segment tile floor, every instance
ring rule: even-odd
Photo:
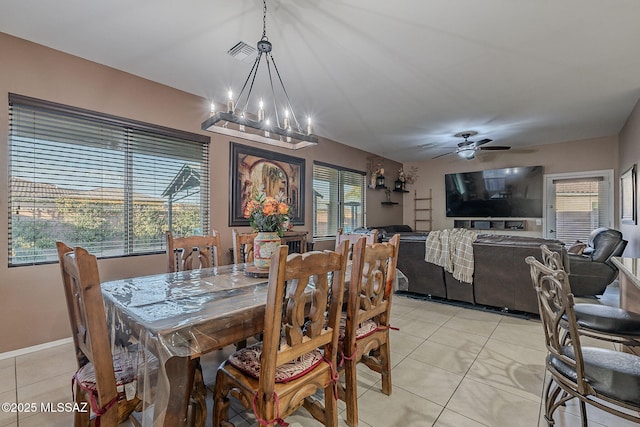
[[[408,427],[412,426],[459,427],[493,426],[498,427],[528,427],[545,425],[540,416],[540,396],[545,375],[544,366],[545,351],[540,321],[409,298],[398,294],[393,301],[393,324],[400,330],[391,332],[393,368],[392,372],[393,392],[391,396],[381,394],[379,377],[365,368],[359,367],[359,391],[360,425],[364,427]],[[0,402],[72,402],[70,380],[75,368],[72,345],[66,344],[45,350],[0,361]],[[72,426],[72,415],[65,413],[0,413],[0,426]],[[233,349],[229,348],[206,355],[203,361],[206,382],[211,388],[217,365]],[[590,427],[636,425],[590,409]],[[571,404],[556,414],[556,426],[579,426],[580,422],[576,405]],[[233,421],[237,427],[256,425],[253,415],[236,404],[232,409]],[[320,425],[302,409],[287,420],[295,427]],[[346,425],[341,401],[341,425]],[[212,401],[209,392],[208,404],[210,413]]]

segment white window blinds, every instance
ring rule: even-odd
[[[346,233],[365,225],[365,172],[357,171],[314,161],[313,176],[314,238],[335,237],[339,228],[342,228]]]
[[[177,234],[198,234],[208,231],[208,181],[208,137],[146,124],[17,95],[10,94],[9,172],[10,176],[9,201],[9,265],[21,265],[57,261],[55,242],[61,240],[70,245],[83,246],[100,257],[110,257],[164,251],[164,230],[171,229]]]
[[[572,244],[575,240],[587,241],[592,230],[606,225],[607,212],[606,189],[607,182],[600,177],[589,177],[576,179],[554,180],[556,198],[555,202],[556,218],[556,238],[568,244]]]

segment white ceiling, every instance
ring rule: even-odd
[[[428,159],[451,150],[460,140],[452,135],[468,129],[479,132],[475,139],[490,138],[495,145],[526,146],[617,134],[640,96],[640,0],[627,0],[268,0],[267,34],[274,47],[273,53],[298,116],[312,115],[316,134],[400,161]],[[71,0],[41,1],[27,0],[0,0],[0,32],[11,34],[223,103],[230,86],[238,92],[252,65],[227,56],[227,51],[240,40],[254,46],[262,34],[262,3],[258,0],[105,0],[101,1]],[[254,93],[266,92],[266,88],[256,88]]]

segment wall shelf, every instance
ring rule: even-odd
[[[396,202],[388,201],[384,201],[380,203],[383,205],[396,205],[400,203]]]

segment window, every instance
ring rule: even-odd
[[[573,173],[546,175],[547,185],[546,220],[547,224],[546,237],[559,239],[569,245],[579,239],[586,243],[592,230],[601,227],[612,227],[613,205],[611,188],[612,176],[612,171],[592,171],[594,172]]]
[[[55,242],[59,239],[71,245],[80,245],[101,257],[108,257],[159,252],[164,250],[164,230],[171,229],[177,234],[196,234],[208,231],[208,137],[146,124],[17,95],[10,93],[9,178],[9,265],[13,266],[57,261]]]
[[[313,178],[314,238],[335,237],[339,228],[343,228],[344,232],[348,232],[365,225],[365,172],[357,171],[318,162],[314,162],[313,171]]]

